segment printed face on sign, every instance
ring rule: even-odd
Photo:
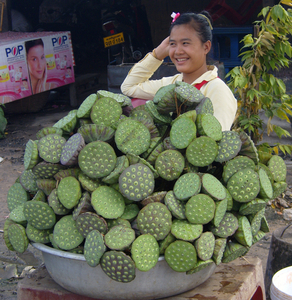
[[[33,77],[36,79],[42,79],[46,66],[46,61],[44,51],[44,49],[42,45],[38,45],[36,46],[31,48],[27,54],[27,60],[30,72],[31,77]]]

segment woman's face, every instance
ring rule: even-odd
[[[211,46],[211,42],[202,43],[196,31],[191,26],[186,24],[187,25],[178,25],[174,26],[170,34],[170,42],[169,55],[172,61],[175,65],[179,73],[183,73],[184,76],[193,77],[195,79],[201,75],[206,71],[206,56],[209,51]]]
[[[38,45],[33,47],[28,51],[27,58],[31,76],[37,79],[42,79],[46,66],[46,61],[44,51],[44,49],[42,45]]]

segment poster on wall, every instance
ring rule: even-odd
[[[62,86],[75,82],[74,72],[74,68],[75,63],[70,35],[70,32],[41,32],[29,33],[9,32],[0,34],[0,103],[4,104],[10,102]]]

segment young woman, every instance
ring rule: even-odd
[[[30,79],[33,94],[35,94],[46,90],[47,69],[47,65],[44,50],[44,44],[41,38],[40,39],[32,40],[25,42],[26,53],[27,57],[27,61]]]
[[[174,83],[177,81],[183,81],[197,87],[205,96],[210,98],[213,104],[214,110],[214,116],[218,119],[222,126],[222,130],[230,130],[236,114],[237,106],[237,102],[233,94],[225,82],[218,77],[218,70],[216,66],[207,66],[207,55],[211,49],[212,43],[212,25],[210,16],[208,12],[204,11],[199,14],[193,13],[176,14],[170,28],[170,36],[164,39],[161,43],[152,53],[148,53],[141,61],[135,64],[128,74],[121,86],[122,93],[130,97],[152,100],[154,96],[160,87]],[[168,55],[179,73],[173,76],[168,77],[164,77],[158,80],[148,80],[162,63]]]

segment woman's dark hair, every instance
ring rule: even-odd
[[[170,29],[170,33],[174,26],[179,25],[183,25],[187,24],[191,25],[198,34],[203,44],[209,40],[212,42],[212,19],[210,15],[207,11],[203,11],[200,13],[190,13],[192,12],[183,13],[171,24]]]
[[[44,47],[44,44],[42,39],[40,37],[39,39],[31,40],[25,42],[25,46],[26,52],[27,54],[31,48],[35,46],[39,46],[40,45]]]

